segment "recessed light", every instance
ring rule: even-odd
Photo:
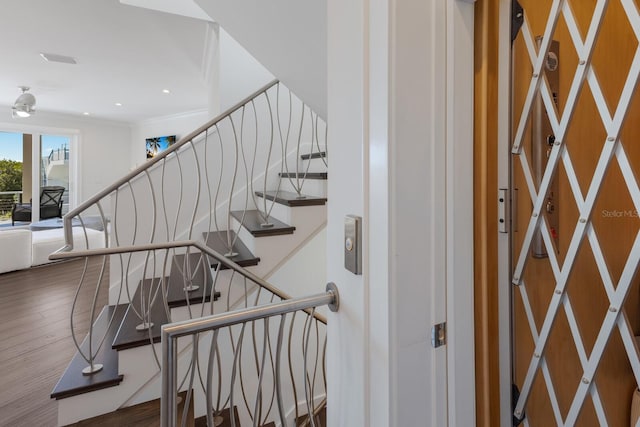
[[[120,107],[121,105],[122,107],[122,103],[118,102],[116,102],[115,105],[116,106]]]
[[[168,89],[163,89],[162,92],[166,94],[169,94],[170,92],[170,90]]]
[[[91,114],[88,112],[83,112],[83,115],[87,116]]]

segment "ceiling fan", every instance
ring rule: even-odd
[[[22,90],[22,94],[16,99],[12,108],[12,114],[13,118],[24,118],[29,117],[33,114],[35,114],[35,108],[36,100],[33,94],[28,93],[29,87],[25,86],[18,86]]]

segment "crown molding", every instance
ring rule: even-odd
[[[203,114],[208,115],[208,111],[205,107],[205,109],[201,109],[188,111],[169,115],[155,117],[138,121],[132,124],[139,126],[146,125],[169,120],[173,120],[178,119],[187,118]]]

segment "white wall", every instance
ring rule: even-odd
[[[135,6],[152,9],[193,18],[206,20],[208,17],[194,2],[188,0],[177,2],[173,0],[152,0],[153,4],[149,5],[149,0],[120,0],[120,3]]]
[[[24,120],[8,120],[0,123],[0,130],[12,130],[26,133],[30,132],[55,133],[57,128],[62,133],[73,133],[78,135],[78,152],[77,179],[78,200],[82,202],[128,172],[130,154],[131,129],[129,124],[120,122],[107,121],[61,114],[39,111],[36,115]]]
[[[222,112],[239,102],[275,78],[272,74],[232,37],[222,28],[220,28],[219,37],[220,58],[219,71],[219,88],[220,110]]]
[[[307,242],[306,242],[302,248],[287,260],[287,262],[266,279],[267,281],[293,297],[301,297],[321,293],[325,291],[327,281],[326,262],[326,228],[323,228]],[[322,307],[317,310],[325,316],[328,312],[327,307]]]
[[[272,73],[325,119],[327,108],[326,98],[327,76],[326,38],[327,34],[326,17],[326,1],[273,0],[268,2],[260,0],[238,0],[234,1],[212,0],[194,0],[206,13],[232,36]]]
[[[216,33],[212,38],[206,49],[211,49],[209,55],[216,58],[209,58],[213,63],[208,65],[213,67],[208,73],[208,77],[211,81],[209,90],[215,94],[209,101],[220,105],[210,105],[209,111],[201,110],[183,113],[170,116],[158,117],[135,123],[132,127],[131,150],[131,168],[137,167],[146,160],[145,145],[145,138],[169,135],[177,135],[177,140],[193,131],[214,117],[215,113],[222,112],[231,107],[274,79],[273,75],[267,70],[227,33],[222,28],[216,29]]]
[[[132,126],[131,139],[131,160],[130,167],[134,168],[143,164],[146,160],[145,142],[146,138],[173,135],[177,137],[176,141],[205,123],[209,118],[208,112],[204,110],[200,110],[166,117],[160,117],[136,123]]]

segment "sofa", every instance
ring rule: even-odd
[[[50,254],[63,247],[65,243],[63,228],[34,231],[27,229],[13,229],[0,231],[0,273],[18,270],[54,262],[48,259]],[[88,248],[92,249],[105,247],[105,232],[91,228],[73,227],[74,250],[82,250],[87,248],[88,240]]]

